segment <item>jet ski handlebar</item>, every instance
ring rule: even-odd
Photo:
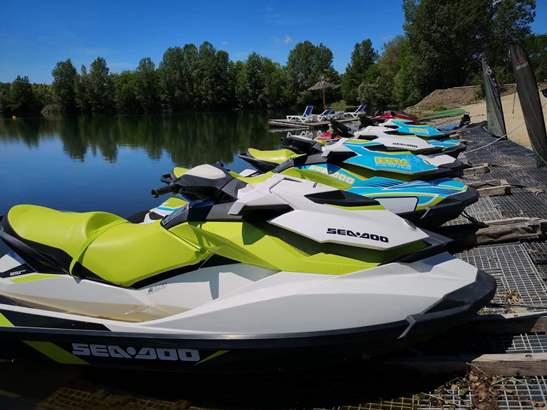
[[[245,182],[237,180],[222,169],[208,165],[193,167],[191,170],[179,177],[173,178],[169,180],[163,179],[167,184],[165,186],[151,190],[152,196],[156,198],[162,195],[170,193],[180,194],[191,200],[195,200],[210,199],[216,202],[224,202],[237,199],[237,191],[247,185]]]
[[[162,187],[156,188],[151,190],[151,193],[154,198],[157,198],[162,195],[175,192],[178,191],[180,187],[175,184],[176,183],[171,183],[167,185]]]

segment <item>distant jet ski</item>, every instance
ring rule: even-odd
[[[385,111],[384,113],[376,115],[377,116],[372,117],[373,120],[381,122],[391,119],[400,119],[412,121],[414,123],[418,121],[417,117],[413,115],[404,112],[398,111]]]
[[[315,139],[317,142],[326,143],[342,138],[355,139],[364,139],[372,141],[379,145],[384,146],[386,151],[405,150],[420,154],[430,154],[441,153],[450,155],[456,158],[459,154],[466,149],[466,145],[460,140],[446,138],[442,140],[433,138],[427,139],[408,134],[401,134],[391,128],[384,125],[369,125],[357,130],[353,131],[347,126],[336,121],[331,121],[331,130],[324,132]],[[378,146],[376,150],[381,149]]]
[[[415,135],[424,138],[431,138],[440,139],[449,138],[448,134],[434,127],[428,125],[422,124],[414,124],[411,120],[399,119],[389,119],[382,123],[381,125],[394,130],[398,133],[404,135]]]

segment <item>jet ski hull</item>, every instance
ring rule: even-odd
[[[8,304],[0,304],[0,357],[6,359],[44,359],[52,363],[192,373],[220,373],[267,372],[282,369],[314,367],[339,362],[343,360],[358,360],[392,352],[421,341],[468,320],[493,297],[497,284],[491,276],[479,271],[475,282],[447,295],[435,305],[422,313],[408,316],[405,320],[364,327],[324,331],[283,334],[231,334],[213,335],[201,334],[185,335],[142,332],[122,332],[112,331],[102,324],[73,320],[63,320],[34,313],[32,308],[20,309]]]

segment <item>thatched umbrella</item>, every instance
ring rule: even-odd
[[[327,108],[326,101],[325,90],[329,88],[336,88],[339,86],[334,84],[333,84],[328,81],[323,77],[321,77],[319,81],[317,83],[307,89],[311,91],[316,90],[322,90],[323,108],[325,109]]]

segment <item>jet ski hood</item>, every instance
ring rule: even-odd
[[[428,125],[415,124],[411,122],[413,121],[402,119],[389,119],[382,124],[399,132],[403,134],[411,134],[427,138],[432,138],[447,137],[447,134],[435,128]]]
[[[308,181],[287,177],[281,174],[273,174],[271,178],[262,183],[249,185],[238,192],[238,199],[231,208],[231,212],[241,212],[242,207],[259,205],[276,206],[286,204],[294,209],[268,221],[269,223],[298,234],[321,243],[331,243],[375,249],[391,249],[426,238],[427,234],[389,211],[383,210],[368,211],[364,210],[350,210],[334,207],[326,207],[325,204],[314,202],[315,200],[328,202],[328,198],[338,191],[332,188]],[[347,235],[348,230],[355,235]]]
[[[235,178],[222,169],[211,165],[201,165],[183,173],[179,170],[180,177],[171,184],[179,186],[182,194],[194,197],[196,192],[206,192],[206,188],[217,187],[218,191],[214,196],[221,199],[220,205],[228,211],[226,217],[238,217],[255,220],[259,214],[264,215],[264,222],[281,228],[320,243],[330,243],[379,250],[387,250],[419,241],[428,237],[426,233],[415,226],[387,210],[378,209],[379,203],[374,200],[338,190],[328,186],[279,174],[268,174],[260,177],[264,181],[251,184]],[[163,222],[164,226],[171,226],[170,220],[176,220],[176,214],[187,210],[179,210],[172,214]],[[353,205],[353,207],[336,207],[337,204]],[[367,210],[366,206],[373,207]]]
[[[384,126],[368,126],[355,132],[354,133],[354,137],[358,139],[365,139],[380,143],[389,148],[402,149],[410,151],[423,151],[435,149],[435,146],[423,139],[416,136],[408,135],[398,135],[388,134],[394,130]]]
[[[443,174],[450,173],[450,170],[460,170],[464,168],[462,162],[448,155],[441,154],[429,155],[417,155],[409,151],[393,152],[377,151],[373,149],[376,141],[368,141],[341,139],[335,143],[323,147],[321,156],[327,159],[326,160],[347,157],[342,160],[343,163],[361,167],[371,170],[388,172],[411,175],[432,174]]]
[[[381,143],[387,147],[406,149],[410,151],[426,151],[431,152],[435,151],[450,152],[457,155],[466,148],[464,143],[459,140],[446,138],[440,139],[430,138],[426,140],[423,136],[419,137],[406,133],[398,134],[395,129],[382,125],[376,126],[368,126],[355,132],[354,134],[356,138],[366,139]]]

